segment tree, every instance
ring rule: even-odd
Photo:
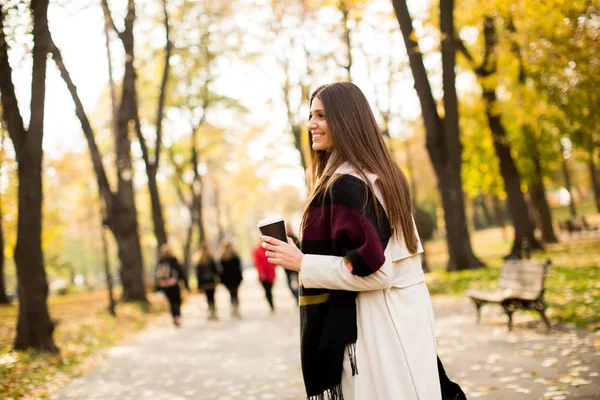
[[[235,3],[218,0],[204,3],[184,2],[172,16],[173,40],[177,45],[174,49],[174,56],[179,58],[180,63],[172,68],[172,93],[166,106],[179,113],[181,120],[189,123],[189,134],[179,139],[172,138],[173,144],[168,149],[169,158],[175,170],[173,176],[179,198],[189,211],[190,223],[184,248],[184,256],[188,261],[194,236],[198,244],[208,240],[203,209],[206,201],[204,197],[205,177],[208,172],[206,153],[212,148],[220,146],[224,141],[224,130],[208,122],[209,112],[215,108],[222,107],[233,113],[242,108],[237,101],[213,91],[213,86],[219,72],[218,64],[220,56],[236,53],[239,46],[230,38],[234,32],[228,21],[235,6]],[[183,139],[187,142],[183,147]]]
[[[142,152],[142,157],[145,165],[148,178],[148,186],[150,195],[155,236],[159,246],[167,242],[167,235],[161,202],[158,189],[157,180],[157,173],[158,169],[162,143],[163,122],[167,85],[169,76],[170,60],[172,52],[172,45],[169,33],[169,17],[166,0],[162,0],[164,20],[165,38],[166,41],[164,49],[165,57],[158,98],[157,105],[155,128],[156,133],[155,138],[155,148],[153,157],[149,154],[148,147],[143,133],[140,119],[137,93],[134,85],[134,96],[136,100],[135,111],[135,129]]]
[[[442,34],[441,50],[442,54],[444,105],[445,113],[443,119],[439,114],[423,62],[423,57],[419,49],[411,17],[406,2],[401,0],[393,0],[393,4],[403,37],[421,106],[426,132],[426,144],[437,178],[443,204],[449,257],[447,268],[450,271],[482,267],[483,263],[473,254],[467,227],[461,176],[462,148],[459,138],[458,104],[455,83],[455,45],[452,39],[454,30],[453,14],[454,4],[452,0],[440,0],[440,23]]]
[[[312,10],[308,8],[306,3],[294,1],[291,5],[283,2],[273,2],[272,7],[274,17],[271,30],[276,33],[274,37],[276,42],[284,41],[283,45],[275,43],[273,47],[278,49],[276,56],[279,65],[284,75],[284,80],[282,84],[282,94],[287,114],[287,121],[294,140],[294,145],[300,156],[301,167],[305,170],[307,166],[305,144],[302,136],[305,132],[306,118],[304,111],[306,104],[309,99],[312,81],[314,58],[308,50],[307,43],[303,40],[305,31],[312,31],[307,25],[312,18]],[[295,80],[294,73],[298,62],[294,62],[297,49],[301,49],[302,57],[301,70]],[[290,7],[298,7],[298,17],[294,19],[295,25],[291,27],[288,14]],[[286,25],[282,24],[285,16],[288,20]],[[303,35],[298,38],[298,34]]]
[[[513,246],[508,257],[519,257],[523,246],[533,249],[543,248],[534,236],[535,226],[529,216],[528,208],[521,190],[521,179],[515,163],[511,153],[511,148],[507,133],[502,122],[502,115],[499,111],[496,90],[497,58],[496,49],[498,40],[494,17],[484,16],[484,54],[481,64],[477,65],[473,57],[462,41],[456,40],[458,46],[469,62],[481,85],[483,98],[486,106],[485,111],[489,127],[492,135],[495,152],[499,162],[500,170],[502,176],[515,231]]]
[[[12,79],[12,70],[8,57],[8,44],[4,31],[5,11],[0,4],[0,94],[5,125],[13,143],[18,164],[18,216],[17,243],[14,251],[18,282],[19,311],[16,336],[14,344],[15,349],[23,349],[32,348],[48,352],[57,352],[58,348],[53,339],[54,324],[49,315],[47,304],[48,288],[41,242],[42,228],[42,162],[43,156],[42,143],[44,128],[45,83],[46,78],[47,56],[50,45],[47,14],[49,0],[32,0],[30,6],[33,19],[33,63],[31,93],[31,109],[29,125],[26,130],[19,108]]]
[[[62,58],[60,51],[49,36],[51,45],[49,49],[74,102],[76,115],[80,121],[89,148],[101,198],[103,199],[106,212],[106,224],[111,230],[118,244],[118,254],[121,265],[120,273],[123,290],[121,298],[125,301],[136,301],[147,302],[143,271],[143,264],[138,229],[137,212],[134,200],[133,173],[130,151],[129,122],[136,118],[135,79],[135,71],[133,67],[133,25],[135,17],[135,5],[133,0],[129,0],[127,14],[125,18],[125,30],[118,33],[126,48],[125,73],[123,78],[121,99],[116,126],[115,143],[116,150],[117,190],[112,192],[102,161],[93,130],[78,94],[77,89]],[[109,7],[105,0],[102,6]],[[111,18],[111,26],[115,26]]]

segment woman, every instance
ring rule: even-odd
[[[206,297],[209,311],[208,320],[217,320],[217,314],[215,300],[215,292],[217,280],[219,274],[217,266],[213,258],[208,246],[205,242],[198,251],[194,255],[193,260],[197,278],[198,292],[200,293],[204,293]]]
[[[169,302],[173,319],[175,326],[180,326],[181,322],[181,296],[179,284],[179,280],[183,281],[187,290],[189,290],[188,281],[183,269],[176,258],[172,255],[172,250],[169,244],[163,244],[159,250],[159,260],[155,272],[155,284],[156,290],[163,291]]]
[[[276,277],[275,266],[268,261],[265,250],[262,247],[262,242],[261,240],[254,249],[252,254],[255,266],[257,270],[259,280],[264,290],[266,299],[269,304],[272,313],[274,313],[275,309],[272,291],[273,283]]]
[[[269,262],[300,272],[301,356],[304,381],[309,399],[321,399],[326,392],[331,398],[348,400],[441,399],[440,378],[438,370],[433,312],[421,265],[422,247],[415,228],[409,187],[406,177],[394,162],[380,132],[367,100],[358,87],[351,83],[343,82],[320,87],[311,96],[310,117],[308,125],[311,155],[307,173],[309,200],[303,216],[301,252],[288,237],[288,243],[269,237],[261,237]]]
[[[243,279],[241,264],[240,259],[232,243],[228,241],[222,243],[220,254],[220,263],[222,268],[221,281],[226,287],[230,293],[231,305],[231,313],[233,318],[240,318],[238,292],[239,287]]]

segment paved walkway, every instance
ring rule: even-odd
[[[105,359],[91,372],[74,380],[66,387],[52,395],[51,399],[104,399],[108,400],[147,399],[242,399],[304,399],[299,358],[297,308],[287,287],[283,272],[279,276],[274,289],[277,312],[271,315],[253,270],[247,272],[240,294],[243,319],[239,321],[229,318],[228,295],[223,288],[216,294],[221,319],[217,322],[207,322],[204,300],[198,296],[190,297],[183,310],[184,324],[178,330],[166,322],[143,332],[131,343],[112,348]],[[464,388],[469,398],[496,399],[600,399],[600,336],[597,332],[584,335],[554,331],[548,335],[533,316],[517,313],[515,332],[507,333],[504,315],[494,306],[485,307],[481,325],[475,325],[473,307],[464,299],[434,297],[440,356],[447,367],[449,375]]]

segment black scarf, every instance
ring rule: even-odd
[[[341,175],[323,197],[317,198],[310,204],[306,216],[302,238],[302,251],[307,254],[329,255],[344,257],[353,267],[352,273],[359,276],[367,276],[377,271],[385,262],[384,251],[391,236],[389,222],[383,208],[365,182],[351,175]],[[331,400],[343,400],[341,385],[344,352],[348,347],[353,376],[358,373],[355,354],[355,346],[357,338],[356,292],[321,289],[308,289],[302,286],[300,290],[301,342],[301,360],[305,386],[309,400],[322,400],[327,392]]]

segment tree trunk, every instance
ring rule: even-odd
[[[218,232],[218,240],[220,244],[224,240],[225,236],[225,231],[222,225],[222,218],[221,209],[222,205],[220,200],[220,196],[218,182],[215,178],[213,181],[213,193],[215,212],[216,223]]]
[[[542,241],[545,243],[559,243],[554,231],[552,224],[551,210],[550,210],[545,193],[545,188],[543,183],[541,180],[530,184],[529,191],[539,225],[542,235]]]
[[[567,160],[564,156],[564,151],[561,159],[561,163],[562,171],[564,179],[565,188],[568,192],[570,197],[569,202],[569,208],[572,218],[577,218],[577,213],[575,205],[574,196],[573,198],[572,190],[570,172],[568,167]]]
[[[349,14],[349,6],[344,2],[340,2],[341,6],[340,10],[342,13],[342,25],[344,33],[343,38],[347,59],[347,63],[343,67],[346,71],[346,78],[349,82],[353,82],[352,81],[351,69],[353,65],[352,50],[351,31],[348,26]]]
[[[113,290],[113,279],[111,271],[110,262],[110,258],[108,248],[108,242],[106,236],[106,231],[104,221],[104,215],[102,215],[101,236],[102,247],[104,263],[104,269],[107,286],[108,295],[109,299],[109,311],[112,316],[116,316],[116,304],[114,299]]]
[[[121,263],[120,276],[123,290],[122,297],[122,301],[134,301],[147,302],[144,278],[143,264],[141,262],[141,248],[139,238],[137,232],[137,221],[135,224],[128,220],[128,213],[123,213],[117,221],[109,219],[109,223],[117,241],[118,249],[118,256]]]
[[[445,164],[446,180],[442,186],[445,193],[445,216],[451,209],[450,216],[446,216],[446,228],[451,241],[456,243],[450,247],[450,262],[448,266],[449,271],[480,267],[484,264],[475,257],[471,250],[470,239],[466,220],[464,196],[462,186],[461,168],[462,164],[462,146],[459,139],[459,125],[458,102],[455,83],[456,79],[455,66],[455,44],[453,40],[454,28],[454,21],[453,17],[454,5],[454,0],[440,0],[440,25],[443,38],[441,44],[445,117],[442,124],[443,132],[440,136],[445,146]],[[431,147],[436,144],[432,141],[428,141],[427,146],[432,155]],[[453,255],[454,249],[461,249],[458,253]]]
[[[47,305],[48,288],[41,243],[42,225],[42,164],[43,154],[42,145],[44,125],[45,87],[49,43],[47,13],[49,0],[32,0],[30,7],[33,15],[33,67],[31,87],[31,111],[29,127],[26,132],[19,110],[12,79],[12,70],[8,61],[8,52],[4,28],[4,11],[0,4],[0,74],[0,91],[5,122],[14,145],[18,166],[18,212],[17,241],[14,253],[18,282],[19,310],[16,335],[14,347],[17,351],[30,348],[50,352],[59,351],[53,340],[54,324],[50,318]]]
[[[148,187],[150,195],[152,214],[155,236],[159,247],[167,242],[167,236],[160,198],[158,188],[156,177],[156,167],[153,165],[154,172],[148,172]]]
[[[14,251],[18,282],[19,314],[14,349],[21,350],[32,348],[57,353],[58,349],[53,340],[54,323],[50,318],[47,305],[48,288],[41,245],[42,193],[42,178],[41,139],[36,146],[31,140],[22,150],[18,167],[19,187],[19,194],[17,243]],[[33,125],[28,133],[32,132]]]
[[[598,213],[600,213],[600,182],[598,178],[598,173],[596,167],[594,158],[595,156],[595,150],[590,139],[590,149],[589,156],[588,165],[590,176],[591,185],[593,190],[594,200],[595,206]]]
[[[459,39],[455,38],[453,42],[460,43],[462,52],[466,56],[479,80],[482,90],[482,94],[485,104],[487,121],[491,131],[495,152],[498,158],[501,173],[515,231],[514,242],[509,257],[520,257],[521,251],[526,246],[528,250],[543,248],[534,236],[535,226],[531,220],[521,187],[521,179],[511,154],[510,145],[506,132],[502,124],[501,115],[497,109],[496,87],[485,79],[497,73],[497,60],[496,49],[498,41],[494,18],[485,16],[484,21],[484,37],[485,45],[483,61],[480,66],[476,66],[473,58]]]
[[[492,195],[492,206],[494,214],[494,217],[498,226],[502,228],[505,228],[505,220],[503,210],[501,204],[500,198],[496,195]]]
[[[302,146],[302,133],[303,129],[300,125],[292,124],[291,126],[293,135],[294,137],[294,144],[296,148],[300,155],[301,159],[302,168],[306,171],[307,162],[306,160],[306,156]]]
[[[499,161],[501,174],[503,178],[505,191],[507,194],[507,198],[515,233],[513,245],[510,253],[507,257],[519,257],[525,245],[530,249],[539,249],[544,248],[534,236],[535,227],[530,218],[527,206],[521,188],[521,180],[513,158],[511,154],[506,133],[502,124],[500,115],[494,112],[496,105],[496,96],[495,91],[484,89],[483,95],[486,105],[486,113],[490,129],[492,132],[494,148]]]
[[[191,220],[187,230],[186,239],[184,246],[184,267],[188,276],[190,276],[192,265],[191,248],[192,242],[193,228],[194,226]]]
[[[167,242],[167,236],[163,214],[156,177],[160,158],[162,139],[162,124],[164,113],[164,109],[169,72],[172,46],[169,33],[169,19],[166,4],[166,0],[162,0],[166,38],[164,66],[161,81],[159,96],[157,104],[156,125],[156,132],[154,156],[154,160],[151,161],[145,139],[142,133],[138,110],[137,94],[134,86],[136,132],[139,141],[148,178],[148,187],[150,195],[153,224],[156,239],[159,247]],[[133,51],[131,54],[133,59]]]
[[[452,98],[456,96],[454,84],[454,47],[449,40],[442,40],[442,54],[444,74],[444,91],[449,90],[445,103],[447,121],[441,119],[437,111],[431,88],[423,62],[423,58],[417,43],[413,38],[413,24],[406,2],[401,0],[393,0],[393,4],[404,39],[415,83],[415,87],[420,101],[426,132],[427,149],[436,174],[443,204],[446,229],[446,240],[448,245],[449,259],[447,267],[448,271],[477,268],[484,264],[473,254],[467,227],[461,177],[461,148],[458,139],[458,114],[457,104],[452,104]],[[440,6],[442,31],[453,30],[453,2],[449,0],[442,0]],[[446,121],[449,126],[445,129]]]
[[[485,219],[485,223],[486,227],[489,227],[494,225],[494,219],[491,214],[485,200],[486,200],[485,196],[481,195],[479,196],[478,197],[478,204],[482,211]]]
[[[108,224],[115,234],[119,247],[119,258],[121,262],[121,274],[123,289],[123,300],[147,302],[145,290],[143,261],[138,230],[137,211],[134,198],[133,175],[133,169],[130,151],[131,147],[129,132],[130,121],[135,121],[137,114],[137,106],[135,90],[135,83],[136,75],[133,63],[134,59],[134,38],[133,27],[135,19],[135,4],[134,0],[129,0],[127,14],[125,18],[125,30],[119,33],[125,52],[125,70],[122,85],[121,99],[116,126],[117,130],[115,140],[118,183],[116,197],[117,206],[108,208],[107,212]]]
[[[553,229],[551,211],[546,196],[546,192],[543,180],[543,174],[540,157],[535,141],[526,126],[523,132],[526,136],[528,144],[532,153],[532,159],[534,166],[534,172],[533,181],[530,185],[529,190],[531,201],[534,207],[535,214],[538,221],[538,225],[542,234],[542,241],[546,243],[557,243],[558,240]]]

